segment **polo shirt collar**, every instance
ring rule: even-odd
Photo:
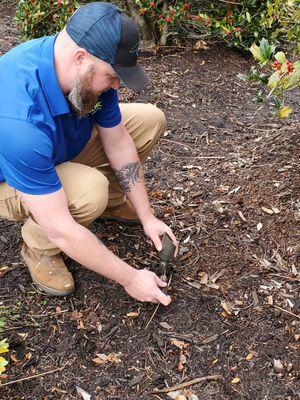
[[[41,85],[49,106],[51,112],[54,117],[59,115],[66,114],[70,113],[70,108],[59,85],[55,69],[54,62],[54,45],[56,38],[58,34],[49,37],[42,43],[41,48],[39,67]]]

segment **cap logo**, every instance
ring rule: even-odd
[[[138,41],[129,51],[129,53],[135,53],[136,55],[137,57],[140,49],[139,46],[140,45]]]

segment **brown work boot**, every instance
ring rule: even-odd
[[[116,221],[127,224],[132,225],[140,224],[140,221],[137,215],[133,209],[129,201],[127,199],[126,202],[116,207],[107,207],[104,211],[102,215],[97,218],[97,221],[115,220]]]
[[[41,290],[49,295],[58,296],[65,296],[71,294],[74,290],[74,281],[72,275],[68,270],[60,254],[57,254],[53,256],[48,256],[42,255],[32,250],[24,242],[21,252],[21,254],[29,269],[32,279]]]

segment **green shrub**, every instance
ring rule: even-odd
[[[52,1],[54,0],[43,1],[33,0],[26,1],[22,0],[18,2],[16,13],[16,19],[21,32],[22,39],[26,40],[27,39],[35,38],[47,35],[51,35],[61,30],[65,25],[71,14],[79,7],[77,1],[61,0]]]
[[[285,99],[287,92],[300,89],[300,60],[296,60],[293,62],[287,59],[287,57],[285,53],[281,51],[275,52],[275,46],[270,44],[267,39],[262,39],[258,45],[254,42],[250,49],[250,50],[255,60],[259,62],[260,70],[259,72],[253,65],[248,74],[239,74],[239,78],[245,80],[252,80],[260,82],[262,85],[266,85],[269,91],[267,95],[264,96],[262,91],[259,92],[259,96],[260,101],[271,100],[274,108],[274,115],[276,115],[280,118],[286,118],[293,112],[293,108],[289,105],[285,103]]]
[[[291,44],[298,45],[300,50],[300,13],[299,0],[270,0],[262,2],[261,0],[247,0],[235,2],[234,0],[226,2],[202,0],[134,0],[139,10],[141,17],[151,21],[156,31],[157,42],[159,42],[162,36],[167,37],[169,43],[179,38],[193,39],[204,38],[211,36],[221,38],[229,45],[244,49],[249,49],[253,41],[265,38],[270,40],[276,44],[281,43],[288,46]],[[19,0],[16,16],[23,39],[33,38],[54,33],[62,29],[69,17],[79,5],[77,1],[61,0],[51,1],[39,0]],[[131,1],[127,0],[118,1],[124,9],[132,10]],[[86,0],[81,0],[81,3],[86,3]]]
[[[274,42],[287,43],[291,42],[299,46],[300,32],[299,22],[300,18],[299,2],[290,0],[279,0],[263,2],[259,0],[245,0],[234,4],[234,1],[228,2],[197,0],[184,1],[180,0],[170,0],[166,2],[147,0],[135,0],[140,9],[140,13],[151,18],[160,31],[167,31],[167,35],[174,38],[178,36],[195,38],[210,35],[223,38],[230,46],[235,46],[244,49],[248,49],[254,41],[264,38],[270,39]]]

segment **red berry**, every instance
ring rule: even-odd
[[[149,6],[150,4],[150,7],[155,7],[155,2],[150,2]]]
[[[196,17],[197,21],[201,22],[203,18],[199,15]]]
[[[173,9],[170,10],[170,14],[172,17],[175,13],[175,10]]]
[[[166,22],[172,22],[173,20],[174,19],[170,16],[166,18]]]
[[[184,4],[184,8],[188,10],[190,9],[190,3],[188,2]]]

